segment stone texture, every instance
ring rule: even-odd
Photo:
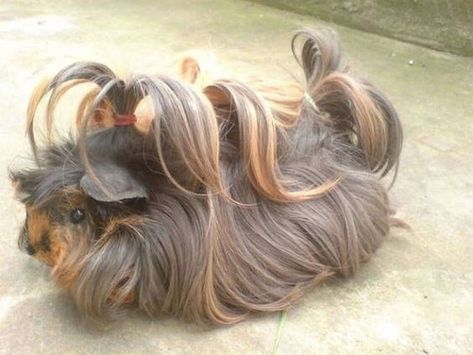
[[[435,49],[472,57],[473,53],[473,2],[469,0],[406,0],[402,1],[396,0],[252,0],[256,2],[296,12],[305,15],[311,15],[323,20],[398,39]]]
[[[0,5],[0,197],[0,241],[0,353],[69,354],[213,353],[371,354],[471,354],[473,350],[473,262],[472,258],[473,166],[472,144],[473,128],[473,61],[341,27],[337,28],[353,68],[374,81],[386,91],[400,112],[405,128],[405,145],[398,180],[392,191],[393,202],[399,213],[412,227],[412,231],[395,230],[372,260],[354,278],[329,282],[307,295],[303,302],[288,312],[286,321],[280,323],[278,314],[260,316],[235,326],[204,330],[174,319],[151,320],[139,315],[130,315],[115,323],[92,327],[82,319],[69,299],[50,282],[47,268],[17,251],[16,236],[25,212],[13,200],[6,167],[23,164],[28,148],[24,133],[26,103],[32,88],[44,74],[76,60],[99,60],[127,71],[157,72],[169,67],[175,55],[191,48],[214,50],[231,74],[270,77],[287,77],[287,71],[296,71],[296,65],[290,57],[289,42],[292,31],[302,26],[322,25],[314,19],[247,2],[221,1],[137,1],[132,4],[125,1],[4,1]],[[277,345],[278,329],[281,335]]]

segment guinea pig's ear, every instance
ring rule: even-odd
[[[31,170],[15,171],[9,170],[9,176],[12,186],[14,190],[14,197],[18,200],[24,203],[27,202],[31,202],[34,193],[42,178],[42,172],[39,170]]]
[[[128,169],[120,165],[107,163],[98,165],[93,170],[94,175],[95,173],[97,180],[87,174],[82,177],[80,181],[80,186],[85,193],[96,201],[107,202],[115,202],[133,199],[148,199],[148,194],[144,185],[133,176]]]

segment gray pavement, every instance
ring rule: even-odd
[[[258,316],[237,325],[204,331],[191,324],[173,319],[151,320],[141,315],[131,315],[115,323],[92,327],[84,322],[67,296],[51,283],[47,268],[17,250],[16,236],[24,214],[20,206],[14,201],[6,170],[9,165],[22,164],[27,147],[24,131],[26,103],[32,88],[42,75],[76,60],[97,60],[132,71],[150,73],[166,69],[176,54],[192,48],[213,50],[230,73],[237,75],[257,74],[263,77],[283,77],[296,67],[290,56],[289,43],[292,31],[304,25],[322,25],[311,18],[241,1],[134,1],[133,5],[125,1],[18,1],[2,0],[0,6],[0,216],[0,354],[164,353],[239,354],[246,353],[319,354],[473,354],[473,147],[473,60],[437,52],[337,26],[346,53],[354,69],[381,86],[397,106],[405,128],[405,143],[398,180],[391,194],[399,215],[411,225],[412,231],[394,230],[372,260],[353,278],[328,282],[307,295],[302,303],[290,310],[282,322],[279,314]]]

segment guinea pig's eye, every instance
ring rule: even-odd
[[[85,217],[85,213],[83,209],[79,208],[75,208],[77,209],[73,209],[70,213],[70,221],[74,224],[80,223]]]

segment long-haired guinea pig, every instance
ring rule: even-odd
[[[124,308],[137,308],[153,316],[169,314],[204,324],[226,324],[238,322],[254,312],[284,310],[298,301],[306,290],[333,275],[349,276],[373,254],[396,221],[381,179],[391,170],[396,171],[402,142],[402,132],[398,116],[387,98],[369,82],[355,77],[341,61],[339,43],[332,31],[298,31],[292,42],[293,52],[305,75],[305,84],[273,85],[263,80],[250,84],[230,79],[198,80],[201,71],[198,63],[188,58],[182,63],[183,79],[134,75],[124,81],[106,66],[96,63],[76,63],[62,70],[51,80],[37,89],[30,102],[27,127],[35,163],[34,167],[10,171],[19,198],[26,206],[26,219],[19,238],[20,248],[52,267],[52,276],[60,287],[67,289],[81,310],[91,317],[108,319]],[[52,130],[54,108],[68,90],[83,83],[93,87],[82,99],[74,122],[75,134],[39,145],[34,124],[40,102],[46,100],[45,123]],[[153,109],[147,123],[140,126],[137,108],[145,99]]]

